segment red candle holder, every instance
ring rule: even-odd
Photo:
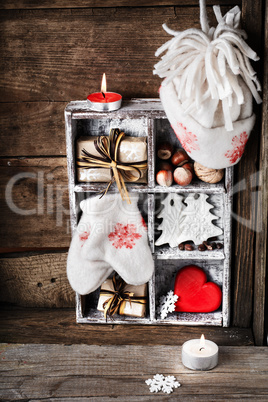
[[[120,108],[121,106],[122,101],[122,97],[120,94],[112,92],[107,92],[106,89],[106,79],[105,72],[103,75],[101,88],[101,92],[98,92],[90,94],[87,98],[87,99],[90,104],[90,108],[93,110],[101,112],[114,111]]]

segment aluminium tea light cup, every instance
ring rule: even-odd
[[[87,101],[88,101],[90,105],[90,109],[96,111],[101,112],[105,112],[114,111],[120,108],[121,106],[122,101],[122,97],[120,94],[113,92],[107,92],[106,87],[106,79],[105,72],[103,75],[101,87],[101,92],[92,93],[87,97]]]
[[[201,339],[195,339],[187,341],[183,344],[182,349],[182,362],[184,366],[192,370],[201,370],[205,371],[210,370],[217,366],[218,362],[218,353],[219,349],[216,343],[205,339],[203,335],[202,335]]]

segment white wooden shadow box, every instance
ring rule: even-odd
[[[155,99],[135,99],[123,102],[122,108],[114,112],[101,113],[90,110],[87,101],[77,101],[69,103],[65,110],[66,136],[68,167],[70,210],[72,232],[76,228],[81,212],[79,208],[80,201],[107,187],[106,183],[78,183],[76,176],[75,154],[76,150],[76,141],[80,136],[103,135],[108,135],[111,128],[118,128],[129,136],[136,136],[147,137],[148,163],[148,184],[127,184],[128,191],[139,193],[139,207],[148,227],[148,239],[155,263],[155,272],[148,284],[148,298],[146,316],[143,318],[115,315],[113,321],[108,319],[108,323],[196,325],[228,326],[230,319],[230,277],[231,231],[232,183],[233,168],[226,168],[223,180],[216,184],[208,184],[196,179],[189,185],[185,187],[174,185],[170,187],[162,187],[156,184],[155,179],[156,152],[157,143],[167,139],[177,147],[181,147],[167,119],[159,100]],[[193,251],[179,250],[179,247],[171,248],[167,245],[155,247],[155,241],[161,233],[157,228],[160,221],[157,217],[162,199],[170,192],[178,193],[185,197],[190,193],[197,194],[204,193],[209,196],[208,202],[213,205],[212,211],[218,218],[214,223],[223,229],[223,234],[216,240],[223,243],[224,248],[211,251],[198,251],[196,246]],[[223,295],[221,307],[217,311],[210,313],[170,313],[165,319],[161,319],[157,313],[157,305],[160,297],[166,295],[168,291],[174,289],[174,281],[177,271],[182,267],[189,264],[195,264],[203,268],[207,274],[208,280],[216,283],[221,287]],[[96,310],[100,288],[87,296],[76,295],[76,315],[78,323],[106,323],[102,312]],[[113,185],[109,191],[119,191]]]

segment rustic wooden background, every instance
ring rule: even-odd
[[[153,52],[170,37],[161,29],[164,22],[174,29],[183,30],[193,26],[199,27],[199,9],[197,0],[135,0],[131,2],[124,0],[78,0],[74,3],[70,0],[0,0],[0,81],[1,95],[0,100],[1,120],[0,141],[1,145],[0,172],[0,220],[1,251],[0,266],[0,301],[22,307],[66,308],[74,306],[74,294],[65,278],[66,254],[70,241],[70,237],[64,121],[63,111],[69,101],[86,99],[88,94],[99,89],[102,73],[106,71],[108,90],[120,92],[125,99],[133,97],[156,97],[160,79],[152,74],[153,66],[157,61]],[[239,223],[234,219],[234,239],[232,273],[232,326],[253,329],[256,344],[260,345],[264,343],[267,228],[267,131],[267,62],[267,26],[265,34],[265,1],[245,0],[230,0],[214,1],[208,0],[208,13],[211,23],[215,22],[211,5],[220,4],[225,12],[235,4],[242,6],[243,27],[248,33],[248,42],[261,57],[261,61],[254,65],[263,84],[263,107],[256,107],[257,123],[247,146],[246,154],[236,169],[236,188],[234,211],[243,221]]]

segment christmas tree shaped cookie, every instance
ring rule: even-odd
[[[180,233],[177,239],[177,245],[182,242],[191,240],[197,245],[201,243],[209,238],[219,236],[224,232],[222,230],[211,222],[219,217],[217,217],[209,211],[214,206],[207,202],[208,195],[204,194],[199,194],[199,197],[196,199],[193,194],[189,194],[185,200],[187,207],[181,212],[182,218],[181,216],[182,222],[180,226]]]
[[[181,231],[180,227],[183,218],[182,211],[185,207],[183,203],[183,197],[175,193],[169,193],[165,199],[161,201],[164,207],[161,211],[157,216],[157,218],[161,218],[163,219],[161,223],[158,228],[163,231],[162,233],[155,243],[156,247],[165,244],[169,244],[171,248],[179,245],[177,239]]]

